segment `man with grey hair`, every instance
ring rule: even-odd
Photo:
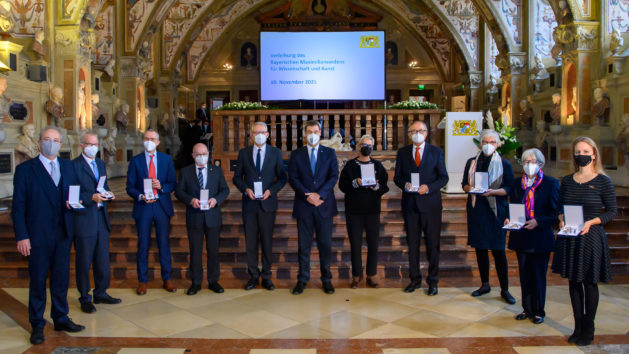
[[[46,127],[41,131],[39,141],[41,153],[38,157],[29,160],[17,166],[13,180],[14,190],[12,205],[12,215],[14,232],[17,243],[17,250],[23,257],[28,257],[30,282],[29,289],[29,321],[32,327],[30,341],[33,345],[43,343],[45,339],[43,330],[46,322],[43,316],[46,306],[46,279],[50,276],[51,316],[56,331],[81,332],[85,327],[74,323],[68,316],[69,309],[67,299],[67,293],[69,285],[69,273],[70,253],[74,232],[74,220],[72,212],[67,203],[69,186],[77,183],[72,162],[58,157],[62,142],[62,132],[56,127]]]
[[[105,177],[104,191],[110,190],[106,180],[107,175],[105,163],[97,157],[99,150],[99,142],[98,137],[93,131],[86,131],[81,136],[80,144],[82,155],[73,160],[77,181],[80,186],[80,197],[83,202],[85,209],[75,215],[75,231],[77,236],[75,240],[75,268],[77,289],[80,294],[79,300],[82,311],[86,313],[97,312],[94,303],[114,304],[121,303],[120,299],[114,298],[106,293],[110,283],[109,243],[111,229],[108,216],[106,201],[114,199],[113,193],[107,194],[98,189],[100,178]],[[89,273],[93,266],[94,282],[93,299],[90,293],[91,287]]]
[[[269,135],[266,123],[259,121],[252,124],[250,138],[253,145],[239,150],[237,167],[233,177],[233,182],[242,194],[242,214],[245,234],[249,280],[245,286],[245,290],[251,290],[258,285],[259,277],[262,276],[262,286],[268,290],[274,290],[274,285],[271,280],[272,250],[272,242],[273,230],[278,204],[277,193],[283,188],[287,181],[281,150],[266,143]],[[262,272],[258,267],[258,256],[259,244],[262,251]],[[256,190],[262,195],[256,195]]]

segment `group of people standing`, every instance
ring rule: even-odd
[[[467,193],[473,188],[475,172],[488,172],[490,189],[484,194],[470,194],[467,203],[469,245],[475,248],[482,285],[471,296],[480,296],[489,292],[489,249],[493,254],[503,299],[512,305],[516,302],[508,290],[508,266],[505,252],[509,202],[525,205],[527,221],[523,229],[511,232],[508,246],[517,253],[522,289],[523,312],[516,316],[517,320],[531,319],[536,324],[543,323],[547,270],[550,254],[554,249],[553,270],[570,280],[570,292],[575,318],[575,331],[569,340],[583,346],[592,342],[598,297],[597,283],[610,281],[610,254],[603,226],[616,215],[615,193],[610,179],[604,175],[597,145],[590,138],[578,138],[573,145],[575,173],[563,178],[561,188],[557,180],[543,174],[544,156],[537,148],[522,153],[523,176],[515,180],[511,164],[497,152],[501,138],[494,130],[484,130],[480,135],[481,151],[467,162],[462,186]],[[250,127],[252,145],[239,151],[233,183],[242,195],[242,214],[246,244],[248,280],[243,288],[250,290],[260,285],[272,291],[272,240],[280,190],[289,182],[294,191],[293,216],[297,220],[299,272],[292,294],[300,295],[309,283],[311,246],[316,235],[323,292],[334,294],[331,271],[333,219],[338,212],[334,190],[336,183],[345,195],[345,220],[351,248],[352,277],[350,287],[358,288],[366,272],[366,286],[378,287],[377,266],[382,196],[388,192],[388,175],[382,164],[371,157],[375,140],[369,135],[362,136],[357,143],[358,156],[346,163],[340,174],[335,150],[320,145],[321,127],[317,121],[303,122],[304,146],[292,151],[286,172],[280,149],[267,144],[269,133],[265,122],[257,122]],[[87,131],[81,137],[82,154],[71,162],[57,157],[63,140],[61,130],[47,126],[40,134],[41,155],[18,166],[14,177],[13,220],[18,251],[29,258],[29,319],[32,325],[31,342],[36,345],[44,341],[46,281],[49,276],[52,302],[51,316],[56,330],[75,332],[85,329],[68,318],[67,296],[71,247],[74,242],[76,253],[76,280],[82,312],[96,312],[94,304],[116,304],[122,301],[107,295],[110,275],[109,256],[110,227],[106,202],[116,197],[111,192],[107,199],[99,185],[99,177],[106,176],[105,164],[97,158],[98,136]],[[126,191],[133,200],[133,215],[138,233],[137,251],[138,295],[147,294],[149,245],[153,226],[158,247],[163,288],[173,293],[177,287],[171,279],[170,220],[174,214],[171,192],[186,205],[186,222],[190,251],[190,285],[186,293],[191,296],[201,291],[203,279],[202,252],[206,240],[208,289],[218,293],[225,291],[219,283],[220,268],[218,255],[222,205],[229,195],[229,188],[221,168],[210,163],[208,147],[201,143],[194,145],[191,153],[194,163],[182,169],[177,180],[173,162],[169,155],[157,152],[159,133],[148,129],[143,135],[144,151],[129,162]],[[428,263],[427,296],[437,295],[442,211],[441,190],[449,180],[441,149],[426,142],[428,128],[424,122],[416,121],[409,125],[408,135],[412,143],[397,152],[394,182],[402,191],[402,206],[409,257],[410,282],[403,291],[412,292],[421,287],[419,244],[424,234]],[[563,205],[583,205],[586,222],[578,238],[556,238],[552,226],[558,221],[563,226]],[[82,209],[74,209],[67,203],[70,185],[80,185]],[[373,163],[375,183],[363,183],[362,166]],[[365,273],[362,264],[362,233],[366,235],[368,253]],[[91,296],[89,272],[93,268],[95,286]],[[262,256],[261,269],[258,254],[260,248]]]

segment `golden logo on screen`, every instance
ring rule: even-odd
[[[455,120],[453,124],[453,131],[452,136],[474,136],[478,135],[478,131],[477,122],[474,120]]]
[[[380,48],[379,37],[379,36],[374,35],[371,35],[367,36],[361,36],[360,44],[360,48]]]

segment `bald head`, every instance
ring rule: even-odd
[[[194,159],[196,164],[200,167],[204,167],[207,163],[209,159],[209,153],[208,149],[206,145],[202,143],[198,143],[193,146],[193,148],[192,155]]]

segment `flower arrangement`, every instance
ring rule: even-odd
[[[232,102],[225,104],[216,110],[251,110],[268,109],[269,107],[265,105],[263,105],[259,102],[251,102],[240,101],[236,102]]]
[[[498,153],[502,156],[509,157],[513,155],[520,146],[521,144],[517,139],[515,132],[517,128],[504,124],[497,119],[494,123],[494,130],[499,133],[500,136],[501,146],[497,148]],[[475,144],[480,147],[480,143],[478,138],[473,138]]]
[[[392,109],[410,109],[408,110],[415,109],[437,109],[438,107],[436,104],[425,101],[415,101],[405,100],[407,101],[402,101],[387,107],[387,108]]]

